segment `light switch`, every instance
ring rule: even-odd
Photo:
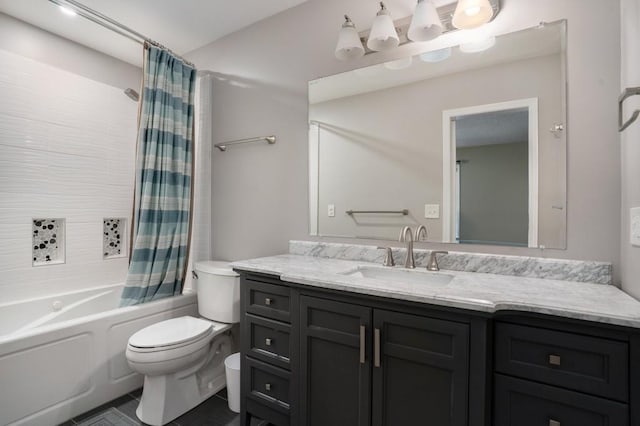
[[[335,217],[335,206],[334,204],[330,204],[328,205],[328,209],[327,211],[328,217]]]
[[[439,204],[425,204],[425,210],[424,217],[430,219],[439,219],[440,215],[440,208]]]
[[[640,207],[630,208],[630,243],[634,246],[640,247]]]

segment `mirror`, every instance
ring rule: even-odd
[[[314,80],[309,83],[310,235],[396,240],[402,226],[425,225],[428,231],[427,241],[439,242],[557,248],[566,248],[566,133],[564,129],[566,85],[566,20],[496,37],[493,46],[480,52],[463,52],[460,47],[447,48]]]

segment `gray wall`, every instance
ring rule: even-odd
[[[417,50],[409,44],[389,54],[376,54],[348,63],[338,62],[332,54],[345,11],[363,29],[369,28],[377,7],[369,0],[311,0],[301,5],[235,33],[187,55],[203,68],[219,72],[219,79],[214,83],[213,142],[274,133],[280,138],[275,146],[249,145],[222,153],[213,153],[213,255],[220,258],[238,259],[286,252],[288,239],[308,238],[307,115],[306,90],[308,80],[403,56]],[[568,209],[567,250],[545,250],[488,246],[458,246],[458,250],[552,257],[612,261],[617,274],[620,263],[620,153],[616,126],[617,112],[615,107],[620,88],[619,47],[620,4],[616,1],[590,1],[586,8],[584,0],[502,0],[502,12],[486,29],[498,34],[534,26],[541,22],[568,18]],[[434,49],[457,38],[460,34],[450,34],[433,44]],[[389,4],[392,13],[398,18],[410,14],[410,8],[398,10]],[[450,245],[428,244],[428,247],[450,248]]]
[[[622,150],[622,232],[621,236],[622,264],[622,288],[640,300],[640,247],[635,247],[630,244],[630,229],[629,208],[640,207],[640,123],[636,122],[628,128],[621,134]],[[622,0],[622,88],[640,86],[640,0]],[[640,108],[640,96],[626,100],[625,105],[625,120],[629,117],[632,111]]]
[[[461,163],[460,170],[460,240],[489,241],[528,246],[528,146],[527,142],[457,148],[456,157]]]
[[[142,72],[139,68],[36,27],[0,12],[0,48],[56,67],[112,86],[124,89],[130,87],[138,91],[141,85]]]

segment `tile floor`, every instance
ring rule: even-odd
[[[226,389],[224,389],[217,394],[190,411],[181,416],[168,425],[175,426],[239,426],[240,422],[239,415],[229,410],[226,397]],[[72,426],[82,424],[89,424],[99,426],[110,424],[96,419],[96,423],[87,421],[112,408],[113,408],[133,421],[131,423],[142,426],[147,425],[139,420],[135,413],[142,390],[139,389],[105,404],[95,409],[76,417],[60,426]],[[266,422],[252,421],[252,426],[269,426]]]

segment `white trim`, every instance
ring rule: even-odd
[[[443,111],[442,127],[443,131],[443,211],[442,226],[443,242],[456,242],[451,240],[453,233],[452,226],[456,226],[453,216],[455,212],[455,198],[451,192],[454,191],[456,154],[455,145],[455,117],[520,108],[527,108],[529,120],[528,126],[529,130],[528,153],[529,167],[528,182],[529,186],[528,205],[529,216],[528,247],[538,247],[538,129],[538,98],[527,98],[518,100],[447,110]]]
[[[308,136],[309,144],[309,214],[310,221],[309,224],[309,234],[312,236],[318,236],[318,216],[319,194],[319,139],[320,135],[319,130],[319,125],[316,123],[310,123]]]

